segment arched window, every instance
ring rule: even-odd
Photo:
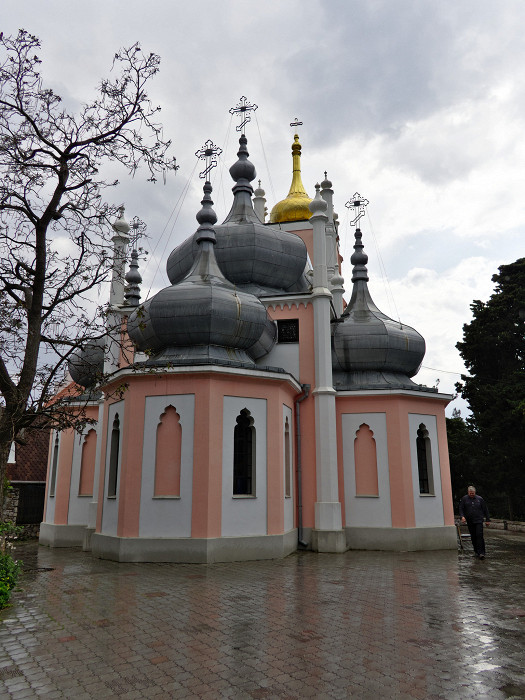
[[[250,413],[247,409],[243,409],[237,417],[234,432],[233,495],[255,496],[255,455],[256,433],[252,418]]]
[[[182,428],[179,415],[174,407],[170,405],[165,410],[160,417],[157,428],[156,441],[155,474],[154,496],[158,497],[165,496],[180,496],[181,456]]]
[[[285,497],[290,499],[291,495],[291,455],[290,432],[290,427],[288,418],[287,416],[285,421],[284,438],[284,453],[285,461],[284,459],[285,479]]]
[[[363,423],[358,430],[354,442],[355,473],[356,491],[356,496],[379,496],[378,485],[377,454],[376,445],[373,432],[367,424]]]
[[[118,412],[114,418],[111,435],[110,450],[108,484],[108,498],[115,498],[117,493],[118,466],[119,456],[120,434],[120,422]]]
[[[95,463],[97,435],[95,429],[90,429],[84,438],[82,449],[79,485],[79,496],[92,496],[93,492],[93,486]]]
[[[419,488],[420,494],[434,494],[434,488],[432,462],[431,444],[428,431],[424,424],[420,424],[417,433],[416,443],[419,481]]]
[[[56,479],[57,473],[59,450],[59,434],[57,431],[56,433],[53,450],[52,459],[50,480],[49,491],[49,495],[54,498],[55,495]]]

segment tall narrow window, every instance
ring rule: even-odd
[[[434,488],[432,462],[431,444],[428,431],[424,424],[420,424],[417,433],[416,443],[419,481],[419,488],[420,494],[434,494]]]
[[[285,421],[284,440],[284,453],[285,461],[284,459],[285,479],[285,497],[290,499],[291,495],[291,466],[290,443],[290,428],[288,416]]]
[[[79,485],[79,496],[91,496],[93,493],[93,486],[95,463],[96,447],[97,437],[95,429],[90,429],[84,438],[82,449]]]
[[[55,496],[56,479],[57,473],[59,450],[59,435],[57,431],[54,443],[52,458],[51,470],[49,491],[49,495],[53,497]]]
[[[237,424],[234,429],[234,453],[233,476],[233,495],[255,496],[255,455],[256,433],[253,423],[253,419],[247,409],[242,409],[236,420]]]
[[[117,493],[118,466],[120,438],[120,422],[118,413],[117,413],[113,422],[110,446],[109,472],[108,479],[108,498],[115,498]]]
[[[167,496],[180,496],[181,456],[182,428],[179,415],[174,407],[169,405],[161,415],[157,428],[156,444],[154,496],[158,497]]]
[[[358,430],[354,442],[355,473],[356,491],[356,496],[379,496],[378,485],[377,454],[376,444],[373,432],[367,424],[363,423]]]

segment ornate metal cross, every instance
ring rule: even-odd
[[[236,107],[232,107],[229,111],[230,114],[238,114],[242,120],[240,124],[236,127],[236,131],[243,132],[245,125],[251,121],[251,117],[248,113],[251,111],[255,111],[259,106],[255,104],[249,104],[246,97],[242,96],[237,106]]]
[[[137,249],[137,245],[140,239],[145,236],[145,232],[147,228],[147,224],[138,217],[136,215],[131,222],[131,230],[129,236],[132,249]]]
[[[302,121],[299,121],[298,117],[295,117],[295,121],[291,122],[290,125],[292,127],[296,127],[304,124],[303,123]]]
[[[213,168],[217,166],[217,157],[222,154],[222,149],[214,144],[211,139],[208,139],[202,148],[195,153],[198,158],[205,161],[206,165],[205,169],[199,174],[199,178],[203,179],[207,177]]]
[[[354,209],[355,217],[350,223],[351,226],[355,226],[360,219],[365,216],[365,207],[369,204],[369,200],[365,199],[357,192],[356,192],[349,201],[345,203],[345,206],[350,209]]]

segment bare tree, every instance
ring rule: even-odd
[[[104,335],[104,314],[100,309],[93,313],[94,288],[107,278],[111,268],[109,221],[117,209],[103,202],[104,190],[119,183],[110,182],[98,173],[103,162],[116,161],[130,174],[143,166],[152,182],[157,174],[177,167],[167,154],[170,142],[164,139],[157,117],[160,108],[153,106],[146,93],[146,86],[159,69],[160,57],[152,53],[145,55],[138,44],[115,53],[111,78],[101,80],[95,101],[82,107],[79,114],[68,114],[59,96],[44,86],[39,72],[38,39],[22,29],[15,38],[0,36],[0,435],[0,517],[4,501],[6,464],[11,441],[22,439],[23,431],[40,423],[47,417],[64,428],[80,418],[69,410],[58,412],[56,403],[50,411],[50,400],[56,391],[71,352],[87,341]]]

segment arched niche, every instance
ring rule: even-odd
[[[97,437],[96,429],[91,428],[84,437],[82,448],[78,495],[83,496],[93,496],[93,488],[95,465]]]
[[[156,434],[155,473],[154,497],[180,497],[181,465],[182,428],[179,414],[173,405],[168,405],[160,416]]]
[[[240,412],[236,419],[236,424],[234,430],[233,473],[233,496],[255,496],[256,478],[255,480],[256,466],[256,431],[253,418],[248,409],[244,408]]]
[[[379,496],[378,483],[377,452],[376,443],[373,432],[367,424],[363,422],[357,431],[354,442],[355,476],[356,496]]]

